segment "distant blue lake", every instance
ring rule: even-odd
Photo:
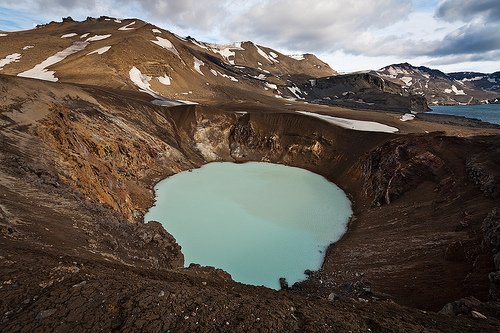
[[[432,111],[429,113],[440,114],[458,116],[463,116],[469,118],[473,118],[481,120],[487,122],[495,124],[500,124],[500,104],[484,104],[480,105],[465,105],[443,106],[431,106]]]
[[[229,163],[211,163],[190,172],[182,172],[160,182],[155,188],[157,202],[145,216],[145,221],[157,220],[174,236],[182,248],[186,266],[193,263],[220,268],[230,273],[235,281],[279,289],[279,277],[285,277],[290,285],[305,278],[304,269],[316,270],[321,267],[326,247],[337,240],[345,233],[348,220],[352,213],[350,201],[341,189],[323,177],[303,169],[274,164],[253,162],[241,164]]]

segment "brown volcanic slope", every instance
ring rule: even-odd
[[[172,100],[211,104],[218,100],[238,102],[245,101],[269,103],[269,99],[276,99],[284,105],[296,101],[303,102],[332,101],[337,105],[359,108],[381,109],[402,112],[414,111],[419,112],[428,110],[423,97],[409,94],[396,84],[392,87],[377,82],[377,77],[360,76],[352,80],[334,79],[337,73],[326,64],[311,54],[288,56],[272,49],[249,42],[236,43],[229,45],[218,45],[201,42],[190,37],[184,38],[137,19],[119,20],[102,17],[78,22],[67,19],[62,22],[54,22],[31,30],[9,33],[1,38],[0,51],[0,73],[70,83],[86,84],[123,90],[146,90],[157,104],[160,99],[165,105],[172,105]],[[329,89],[322,89],[319,83],[326,80]],[[311,86],[311,82],[318,82],[318,86]]]
[[[1,332],[114,330],[175,331],[266,331],[439,332],[497,332],[500,327],[494,301],[458,308],[467,316],[473,308],[489,318],[472,320],[469,316],[454,317],[405,307],[390,301],[436,311],[447,302],[472,295],[484,301],[488,300],[488,272],[495,270],[490,243],[484,240],[481,228],[486,216],[498,202],[499,136],[462,139],[437,135],[399,135],[345,130],[310,117],[269,109],[265,112],[247,105],[247,115],[198,106],[161,107],[150,104],[145,94],[0,76],[0,119],[1,123],[0,172],[1,275],[0,328]],[[307,168],[337,183],[352,196],[355,216],[345,237],[328,251],[323,268],[304,283],[282,292],[235,283],[222,271],[202,267],[181,268],[184,259],[176,242],[158,223],[141,223],[142,214],[153,202],[152,186],[163,177],[213,161],[269,161]]]
[[[249,92],[270,96],[278,95],[293,96],[286,88],[290,76],[322,77],[337,74],[328,65],[312,55],[304,55],[304,60],[297,60],[266,47],[247,42],[230,45],[214,45],[183,38],[140,20],[119,20],[100,18],[77,22],[68,19],[60,23],[54,22],[32,30],[10,33],[1,40],[0,59],[12,54],[20,54],[21,58],[16,62],[5,65],[1,73],[15,75],[31,69],[57,53],[76,46],[83,49],[69,55],[61,61],[48,67],[59,81],[103,86],[121,89],[138,89],[129,76],[129,72],[135,65],[143,75],[149,76],[152,89],[162,95],[174,99],[203,101],[216,98],[233,99],[247,99]],[[170,77],[171,85],[164,85],[157,79],[166,76]],[[111,47],[102,54],[96,53],[88,54],[106,47]],[[266,87],[266,82],[283,86],[282,88]]]

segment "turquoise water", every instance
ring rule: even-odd
[[[479,119],[483,121],[495,124],[500,124],[500,104],[484,104],[480,105],[465,105],[443,106],[431,106],[432,110],[430,113],[451,115],[458,116],[463,116],[468,118],[472,118]]]
[[[325,249],[329,244],[338,240],[345,231],[348,220],[352,213],[350,202],[342,190],[321,176],[302,169],[273,164],[256,162],[239,164],[225,162],[208,164],[191,172],[182,172],[160,182],[155,188],[157,201],[145,216],[145,221],[157,220],[173,235],[182,247],[186,265],[193,263],[221,268],[229,272],[234,280],[245,283],[279,289],[279,277],[286,277],[289,284],[305,279],[304,269],[316,270],[321,266]]]

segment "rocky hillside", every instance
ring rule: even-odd
[[[78,83],[124,90],[140,91],[151,95],[151,103],[166,106],[197,103],[209,104],[216,100],[230,100],[235,101],[250,100],[274,103],[333,101],[337,104],[357,108],[368,108],[403,111],[423,111],[427,108],[419,99],[396,87],[387,88],[374,83],[374,79],[353,79],[346,85],[343,79],[335,80],[331,78],[338,73],[312,54],[294,55],[285,55],[275,50],[249,41],[223,45],[206,43],[190,37],[185,38],[137,19],[118,20],[113,18],[103,17],[96,19],[90,18],[80,23],[70,18],[40,26],[32,30],[8,33],[1,37],[0,52],[0,73],[55,82]],[[321,89],[321,80],[315,88],[309,83],[320,78],[327,78],[329,89]]]
[[[437,104],[441,105],[450,104],[474,104],[487,103],[494,100],[500,96],[498,91],[499,87],[497,83],[498,72],[489,75],[476,73],[457,73],[447,74],[437,70],[422,66],[418,67],[406,63],[387,66],[373,73],[385,79],[401,84],[405,90],[412,93],[424,96],[429,104]]]
[[[386,110],[402,112],[425,112],[429,110],[425,98],[422,96],[412,94],[400,85],[391,81],[387,81],[377,76],[370,73],[355,73],[350,74],[311,79],[296,88],[294,92],[298,95],[307,96],[309,100],[317,103],[331,105],[338,105],[356,108],[362,108],[378,110]]]

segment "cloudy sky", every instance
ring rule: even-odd
[[[35,25],[68,16],[81,20],[89,16],[97,17],[103,15],[121,18],[136,17],[182,35],[190,35],[201,40],[221,43],[250,40],[276,49],[284,53],[314,53],[340,71],[352,71],[379,68],[392,63],[409,62],[415,65],[423,65],[447,71],[472,71],[491,72],[500,70],[500,0],[108,0],[0,0],[0,30],[10,31],[31,28]]]

